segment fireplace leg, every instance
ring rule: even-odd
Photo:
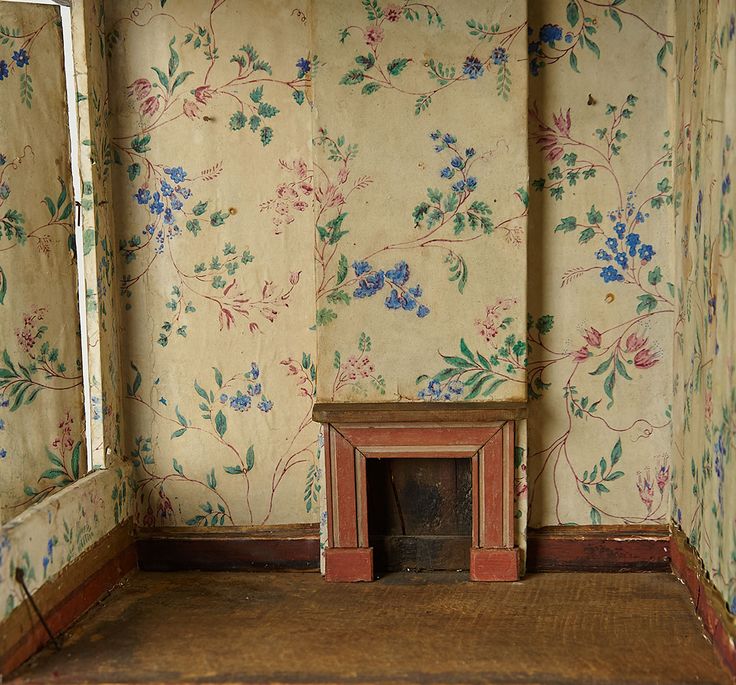
[[[325,550],[325,580],[333,582],[348,582],[373,581],[373,547],[365,548],[329,548]]]
[[[470,551],[470,580],[475,581],[515,581],[520,579],[520,557],[518,548],[483,548],[473,547]]]

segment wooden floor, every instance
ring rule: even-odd
[[[45,651],[17,673],[14,683],[500,683],[587,684],[672,683],[725,684],[731,682],[701,630],[684,587],[669,574],[537,574],[513,584],[479,584],[467,582],[467,573],[392,574],[372,584],[328,585],[316,573],[181,573],[137,573],[71,630],[61,652]]]

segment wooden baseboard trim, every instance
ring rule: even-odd
[[[690,544],[682,531],[678,528],[672,528],[672,570],[688,589],[696,612],[701,619],[704,627],[720,657],[731,673],[736,679],[736,617],[728,612],[725,600],[708,578],[700,557]]]
[[[528,530],[526,572],[563,572],[578,571],[601,572],[637,572],[670,571],[670,532],[667,526],[552,526]]]
[[[62,633],[120,581],[123,577],[136,568],[137,560],[135,547],[132,536],[132,526],[129,522],[114,529],[67,566],[60,573],[38,589],[33,596],[36,603],[53,633],[57,635]],[[4,622],[0,643],[0,673],[5,677],[43,647],[50,639],[26,600],[14,609]]]
[[[318,524],[263,527],[236,527],[195,529],[191,528],[141,529],[136,536],[140,570],[157,571],[198,570],[214,571],[267,570],[314,570],[319,568],[320,545]]]

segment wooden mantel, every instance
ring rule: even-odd
[[[473,402],[427,403],[390,402],[386,403],[316,403],[312,419],[326,425],[325,466],[328,519],[328,543],[325,552],[326,577],[328,581],[349,582],[373,580],[373,551],[369,544],[366,481],[366,460],[373,458],[466,458],[471,460],[473,516],[470,567],[471,581],[517,580],[519,576],[519,550],[514,538],[514,465],[515,421],[526,417],[526,403]]]

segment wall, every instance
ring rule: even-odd
[[[0,346],[0,524],[83,475],[86,471],[81,364],[69,144],[65,128],[58,123],[67,121],[61,26],[58,8],[4,3],[0,15],[0,130],[4,131],[0,146],[0,328],[3,332]],[[48,130],[58,130],[56,138],[48,139]]]
[[[609,7],[583,0],[530,3],[528,26],[520,3],[470,6],[462,12],[448,4],[318,3],[286,6],[245,2],[138,4],[126,1],[108,5],[106,29],[110,66],[116,216],[120,216],[128,451],[133,457],[139,485],[137,515],[140,525],[217,525],[314,521],[319,495],[318,431],[308,420],[313,396],[340,401],[521,398],[528,375],[531,401],[529,484],[526,477],[525,443],[519,445],[518,488],[521,502],[529,486],[534,526],[564,523],[666,523],[670,460],[671,329],[674,319],[671,225],[672,201],[668,103],[673,65],[670,3],[630,2]],[[524,287],[501,293],[499,263],[522,272],[529,201],[529,362],[523,337]],[[528,80],[531,185],[527,199],[523,129],[511,129],[521,119]],[[625,267],[606,261],[609,238]],[[601,70],[613,77],[601,89]]]
[[[671,332],[674,321],[670,101],[673,74],[671,2],[598,3],[581,0],[533,1],[529,3],[530,246],[529,251],[529,498],[531,526],[567,524],[664,524],[668,518],[668,482],[671,472]]]
[[[312,78],[306,5],[274,2],[178,2],[146,4],[126,0],[106,4],[112,124],[114,202],[122,263],[123,327],[127,452],[132,456],[137,484],[137,523],[144,526],[273,524],[317,520],[317,456],[318,427],[310,421],[315,382],[314,279],[311,209],[311,126]]]
[[[315,80],[315,254],[318,339],[318,398],[325,400],[524,400],[526,391],[526,218],[527,210],[525,30],[525,3],[488,2],[391,4],[317,1],[312,4],[313,50],[320,62]]]
[[[736,174],[736,104],[732,93],[736,92],[736,4],[733,0],[720,2],[704,1],[694,3],[676,2],[677,127],[675,163],[677,261],[677,316],[675,328],[674,444],[679,460],[673,483],[672,515],[702,559],[705,569],[732,612],[736,612],[736,461],[736,381],[734,367],[736,360],[736,329],[732,298],[736,281],[736,257],[734,253],[734,192],[731,181]]]
[[[101,0],[75,0],[72,13],[81,138],[85,142],[79,159],[86,192],[82,199],[82,228],[85,238],[83,267],[88,279],[88,305],[91,369],[103,368],[94,384],[106,401],[95,403],[104,419],[96,416],[93,425],[94,460],[107,465],[35,504],[0,528],[0,619],[8,619],[13,611],[21,612],[22,590],[14,579],[15,570],[22,567],[28,588],[34,592],[130,516],[132,487],[129,465],[121,461],[118,445],[119,403],[116,399],[115,378],[120,377],[115,362],[118,344],[112,284],[115,272],[114,255],[109,248],[113,240],[109,219],[104,221],[110,201],[105,184],[105,161],[97,140],[104,140],[104,99],[98,96],[106,88],[96,80],[105,74],[100,28]],[[73,237],[71,204],[65,223],[60,218],[51,224],[57,230],[63,229],[62,247],[66,258],[50,264],[63,264],[64,270],[57,273],[30,263],[22,274],[16,271],[8,281],[7,295],[49,298],[48,330],[66,341],[66,348],[59,345],[59,360],[65,359],[65,349],[80,351],[75,266],[67,251],[67,235]],[[39,79],[34,71],[34,102],[29,112],[23,104],[4,100],[16,114],[17,124],[13,134],[32,124],[36,137],[58,127],[58,121],[65,121],[63,77]],[[27,210],[32,218],[38,204],[49,215],[52,208],[38,198],[38,181],[49,182],[45,175],[50,166],[55,183],[60,163],[68,175],[68,143],[53,149],[34,140],[33,170],[26,178]],[[82,440],[84,421],[82,416],[81,365],[78,361],[79,375],[72,390],[54,392],[54,396],[73,393],[79,418],[67,427],[58,447],[79,455],[80,472],[85,462]],[[53,416],[38,401],[52,390],[45,387],[30,407],[18,409],[16,416],[23,417],[23,433],[28,440],[44,436],[43,416]],[[61,70],[60,26],[52,44],[37,52],[38,61],[49,59],[55,70]],[[57,8],[23,6],[23,12],[59,15]],[[34,232],[40,245],[47,226]],[[86,77],[87,66],[96,73],[89,81]],[[48,83],[55,85],[52,94],[47,93]],[[61,199],[54,201],[57,212],[62,204]],[[36,260],[47,255],[39,249]],[[48,288],[51,278],[58,287]],[[1,640],[3,650],[11,647]],[[46,385],[59,384],[54,378]],[[27,227],[41,224],[26,222]],[[33,319],[27,326],[38,325]],[[17,12],[22,6],[12,5]],[[42,345],[43,336],[35,344]]]

